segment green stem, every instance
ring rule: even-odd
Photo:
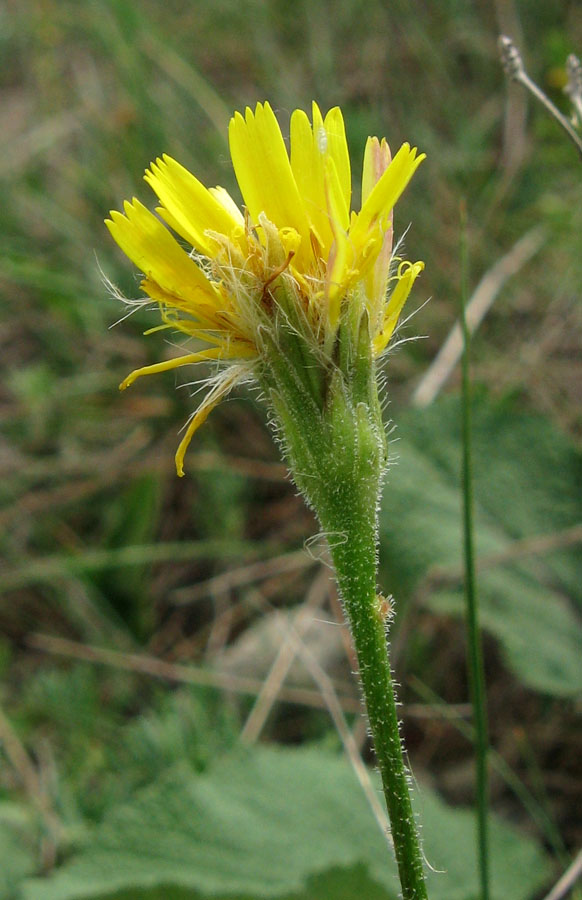
[[[409,791],[386,639],[386,614],[376,590],[378,531],[377,512],[387,451],[370,340],[368,318],[359,296],[351,296],[352,306],[345,303],[333,355],[323,369],[319,362],[318,381],[322,386],[321,401],[313,391],[313,377],[298,360],[298,343],[303,339],[297,329],[279,329],[276,341],[266,333],[262,379],[265,393],[270,397],[294,481],[316,513],[329,544],[340,591],[353,636],[364,694],[391,825],[392,837],[404,900],[427,900],[423,862]]]
[[[468,657],[475,729],[475,751],[477,802],[477,834],[481,892],[481,900],[489,900],[490,893],[489,882],[488,793],[488,733],[485,682],[475,577],[474,551],[473,496],[471,427],[471,398],[469,364],[470,338],[465,315],[465,306],[467,294],[468,268],[466,230],[466,215],[463,207],[461,211],[461,273],[462,277],[461,300],[461,323],[464,341],[464,351],[462,359],[462,449],[463,517],[466,611],[468,635]]]
[[[330,534],[331,552],[341,595],[350,624],[358,659],[361,680],[391,825],[392,838],[402,889],[403,900],[426,900],[427,896],[420,845],[408,785],[408,775],[403,756],[394,688],[388,653],[386,633],[386,616],[376,592],[376,535],[374,527],[370,528],[370,513],[358,514],[358,498],[345,496],[340,517],[326,515],[322,525]]]

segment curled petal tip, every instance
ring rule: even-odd
[[[133,384],[137,376],[136,371],[133,371],[127,375],[119,385],[119,390],[124,391]]]

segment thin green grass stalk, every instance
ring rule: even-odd
[[[492,769],[505,783],[519,801],[551,848],[556,858],[565,869],[573,860],[567,850],[559,830],[538,797],[535,797],[523,781],[498,752],[490,748],[488,754],[488,759]],[[449,709],[443,698],[417,677],[411,674],[408,680],[411,687],[424,701],[441,709],[443,717],[462,735],[469,741],[474,742],[476,738],[474,727]]]
[[[470,339],[465,313],[468,291],[468,257],[466,211],[462,204],[461,211],[461,303],[460,316],[464,346],[462,361],[462,473],[465,591],[468,640],[468,662],[475,729],[475,747],[477,810],[477,844],[481,890],[481,900],[490,900],[488,813],[488,732],[484,673],[474,561],[474,535],[471,424],[471,391],[469,365]]]

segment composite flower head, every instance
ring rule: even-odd
[[[144,178],[160,199],[155,216],[135,198],[124,205],[124,213],[113,211],[106,223],[115,241],[143,273],[141,288],[160,307],[163,327],[181,332],[200,347],[179,357],[133,371],[120,386],[126,388],[138,377],[205,360],[217,360],[217,372],[209,381],[209,390],[188,423],[176,456],[178,474],[183,474],[183,455],[196,429],[237,382],[257,376],[277,341],[277,331],[291,320],[301,323],[302,338],[323,367],[333,365],[334,345],[342,319],[356,303],[365,310],[371,353],[375,358],[385,351],[422,264],[392,257],[392,210],[424,156],[404,143],[392,159],[385,139],[368,138],[364,155],[360,212],[351,211],[351,169],[343,119],[337,106],[324,117],[314,102],[311,121],[302,109],[291,115],[289,153],[270,104],[259,104],[233,116],[229,128],[230,153],[245,207],[241,210],[223,187],[208,188],[167,154],[152,163]]]

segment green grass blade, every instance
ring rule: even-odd
[[[475,746],[478,854],[482,900],[489,900],[488,780],[488,734],[484,672],[479,621],[478,600],[475,582],[472,458],[471,433],[471,390],[469,366],[470,340],[465,314],[468,291],[468,260],[466,210],[463,204],[461,211],[461,310],[460,315],[464,347],[462,361],[462,478],[465,590],[468,644],[468,659],[475,730]]]

